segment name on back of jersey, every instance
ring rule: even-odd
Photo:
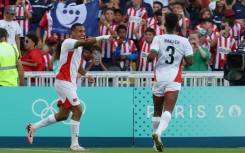
[[[168,39],[164,39],[164,42],[174,44],[178,44],[181,43],[177,40]]]

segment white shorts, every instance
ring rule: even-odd
[[[62,105],[66,108],[68,109],[69,108],[73,106],[80,105],[80,104],[77,94],[76,89],[77,89],[73,84],[66,81],[64,81],[56,79],[54,84],[57,92],[59,96],[58,106],[61,105]]]
[[[165,95],[165,94],[170,92],[173,91],[177,91],[181,89],[181,83],[175,82],[158,82],[154,83],[154,84],[152,88],[152,91],[155,96],[161,97]]]

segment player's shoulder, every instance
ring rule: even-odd
[[[78,41],[78,40],[70,38],[68,38],[64,40],[63,43],[64,44],[69,43],[73,43]]]

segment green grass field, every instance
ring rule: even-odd
[[[166,148],[164,151],[164,153],[245,153],[245,148],[176,148]],[[75,151],[70,151],[69,149],[65,148],[0,148],[0,153],[71,153]],[[89,148],[89,150],[84,152],[87,153],[152,153],[150,152],[154,153],[153,149],[151,148]]]

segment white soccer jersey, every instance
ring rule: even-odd
[[[151,51],[153,50],[157,52],[158,54],[158,60],[156,64],[154,75],[155,81],[160,81],[179,82],[180,84],[182,77],[181,79],[182,67],[182,61],[183,57],[191,56],[193,55],[193,51],[191,46],[187,38],[182,37],[172,34],[165,34],[157,36],[153,39],[152,47],[151,45]]]
[[[76,80],[77,74],[80,64],[81,61],[82,47],[79,47],[76,49],[73,48],[78,40],[72,39],[65,39],[63,43],[62,43],[60,56],[59,63],[58,73],[56,76],[57,79],[65,81],[70,82],[76,87]]]

